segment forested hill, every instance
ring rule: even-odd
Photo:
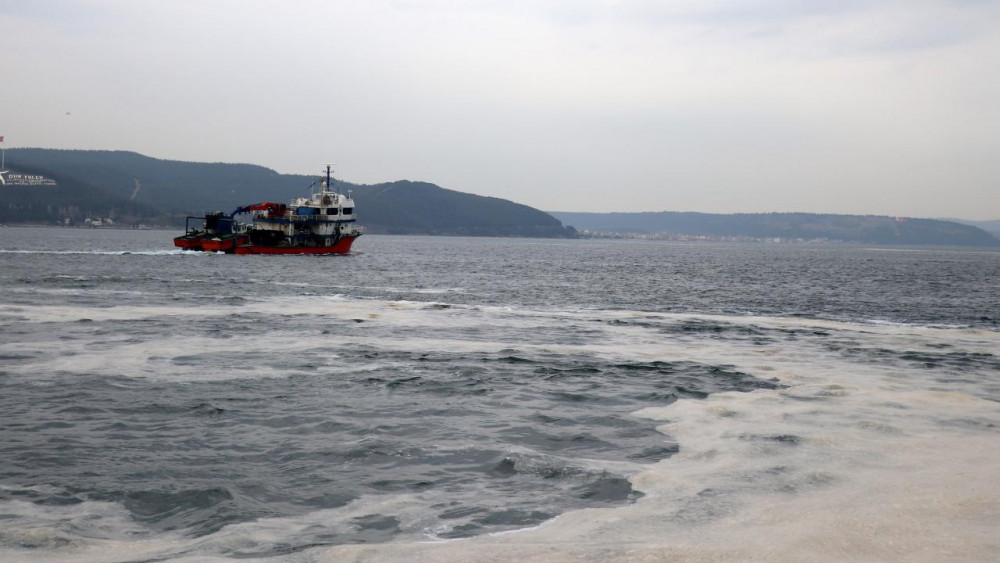
[[[958,223],[977,227],[999,238],[1000,238],[1000,220],[981,220],[977,221],[961,219],[945,218],[939,218],[940,220]]]
[[[161,212],[152,206],[115,195],[109,191],[74,177],[31,166],[19,165],[11,168],[9,161],[7,168],[20,174],[46,178],[52,184],[39,186],[6,184],[0,186],[0,223],[82,224],[87,218],[104,218],[113,217],[125,224],[148,222],[163,224],[171,222],[173,218]]]
[[[501,199],[447,190],[430,183],[406,181],[398,181],[382,184],[354,186],[353,195],[363,219],[362,223],[381,232],[397,234],[451,234],[485,236],[569,237],[575,236],[575,230],[562,227],[561,223],[550,215],[533,208]]]
[[[608,213],[549,212],[565,224],[579,229],[604,233],[684,235],[723,238],[742,238],[818,239],[888,245],[927,245],[1000,246],[1000,240],[979,228],[942,220],[869,216],[798,213],[716,214],[685,212]]]
[[[218,210],[231,211],[241,205],[265,201],[286,202],[294,197],[305,196],[319,176],[281,174],[265,167],[247,164],[201,163],[155,159],[134,152],[39,149],[7,149],[7,163],[10,170],[26,169],[61,179],[59,191],[50,193],[55,198],[46,201],[46,188],[0,190],[0,222],[63,222],[67,217],[59,215],[59,200],[69,193],[94,195],[107,212],[128,208],[130,220],[163,224],[183,224],[184,216]],[[402,181],[371,185],[360,185],[337,181],[334,187],[340,192],[352,191],[357,204],[359,220],[370,232],[418,234],[554,237],[573,236],[573,231],[542,211],[506,200],[448,190],[429,183]],[[78,191],[79,186],[88,186],[87,190]]]

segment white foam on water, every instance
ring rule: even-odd
[[[268,561],[312,561],[314,557],[301,554],[274,556],[273,551],[280,546],[306,544],[318,534],[335,536],[355,533],[364,519],[389,513],[397,520],[402,539],[417,543],[434,541],[427,531],[437,520],[427,506],[431,501],[418,494],[363,497],[339,508],[318,510],[295,516],[262,519],[229,525],[209,535],[193,537],[176,532],[155,532],[132,521],[126,509],[118,503],[88,501],[70,506],[44,506],[22,501],[0,502],[0,521],[13,523],[0,527],[0,562],[111,563],[149,560],[204,561],[256,560],[254,554]]]
[[[879,325],[762,317],[730,317],[626,311],[548,311],[370,299],[354,299],[333,295],[320,297],[280,297],[232,305],[198,306],[174,305],[97,307],[79,306],[0,306],[0,319],[20,323],[73,323],[86,319],[95,323],[166,318],[176,321],[218,318],[246,324],[247,331],[231,330],[239,339],[209,338],[181,333],[137,343],[128,335],[101,338],[99,345],[87,337],[76,341],[0,343],[0,353],[20,354],[37,352],[43,359],[10,366],[10,374],[108,373],[134,377],[154,377],[177,380],[256,378],[289,375],[289,371],[254,363],[239,363],[228,371],[188,368],[174,360],[191,354],[246,351],[265,352],[276,358],[321,348],[323,367],[334,373],[346,363],[335,361],[359,347],[410,353],[438,352],[462,354],[528,351],[538,353],[591,355],[610,361],[690,361],[713,365],[745,363],[747,355],[772,354],[773,349],[737,346],[732,338],[713,339],[701,334],[663,333],[658,329],[689,321],[707,322],[746,328],[822,330],[857,340],[860,347],[879,337],[884,345],[904,350],[910,338],[998,333],[984,330],[948,330],[923,326]],[[339,332],[335,339],[314,332],[295,331],[295,316],[334,321],[363,321],[358,330]],[[269,315],[289,318],[279,330],[261,334],[253,321],[236,315]],[[573,344],[560,343],[560,339],[540,340],[538,334],[578,327],[590,334]],[[806,349],[809,359],[833,353]],[[391,330],[366,332],[364,323]],[[772,366],[766,366],[756,374],[771,377]],[[966,343],[984,354],[992,348]],[[365,369],[354,362],[347,369]]]
[[[188,545],[191,551],[220,555],[237,552],[248,553],[265,552],[277,545],[305,543],[317,534],[347,534],[356,531],[358,519],[383,514],[392,514],[399,522],[399,527],[411,541],[418,541],[423,537],[420,533],[430,516],[426,508],[426,501],[418,495],[397,495],[395,496],[365,497],[354,501],[343,507],[313,511],[299,516],[260,519],[253,521],[229,525],[214,533],[197,539]]]
[[[96,327],[100,323],[168,318],[175,322],[211,319],[234,319],[232,333],[239,338],[212,338],[180,332],[138,342],[128,333],[112,336],[82,336],[76,340],[0,343],[0,353],[38,355],[37,359],[8,366],[7,372],[40,382],[68,374],[99,374],[180,381],[202,381],[289,376],[295,371],[240,358],[240,351],[276,358],[289,358],[300,352],[323,350],[312,359],[321,363],[325,373],[374,369],[383,364],[374,362],[369,367],[339,360],[359,347],[406,352],[497,353],[513,345],[549,351],[572,351],[572,347],[535,345],[529,337],[518,341],[498,340],[495,331],[506,328],[516,332],[528,326],[536,328],[559,328],[566,320],[533,312],[515,313],[503,308],[485,309],[418,302],[352,299],[336,295],[315,298],[281,297],[229,306],[145,306],[127,305],[111,307],[68,306],[0,306],[0,316],[14,317],[7,322],[30,323],[77,323],[86,319]],[[255,314],[290,317],[303,316],[334,321],[362,321],[393,329],[390,336],[381,331],[370,336],[348,332],[333,339],[324,334],[295,330],[294,320],[283,323],[281,331],[258,331],[254,321],[235,317]],[[227,370],[205,370],[196,358],[198,354],[233,354]],[[461,333],[463,328],[478,328],[489,326],[488,334],[478,337]],[[234,323],[246,323],[247,331],[239,331]],[[193,366],[184,360],[193,356]]]
[[[78,538],[35,554],[35,560],[114,561],[166,553],[165,557],[210,560],[308,534],[317,525],[334,532],[358,516],[383,514],[398,517],[404,534],[391,544],[318,548],[287,557],[321,561],[505,560],[544,561],[841,561],[845,560],[988,561],[1000,552],[1000,491],[993,485],[1000,468],[1000,404],[979,397],[1000,375],[983,367],[921,369],[894,359],[871,361],[866,354],[881,351],[997,355],[1000,336],[996,331],[776,318],[657,314],[632,311],[537,311],[482,307],[431,307],[426,303],[373,300],[281,298],[229,308],[125,308],[110,315],[186,314],[224,315],[236,310],[289,315],[307,314],[367,321],[416,330],[395,338],[355,336],[337,338],[341,351],[358,344],[412,351],[499,351],[514,348],[565,354],[588,354],[612,360],[687,362],[726,367],[765,378],[777,378],[785,388],[712,394],[706,400],[685,400],[635,413],[660,422],[665,439],[678,442],[681,452],[633,476],[632,483],[646,495],[633,505],[568,512],[537,528],[456,541],[426,543],[422,532],[435,527],[420,495],[361,500],[346,508],[229,526],[198,540],[166,534],[137,540],[105,539],[91,543]],[[127,368],[141,371],[150,357],[171,357],[195,344],[193,340],[175,336],[168,342],[122,344],[137,364]],[[525,328],[559,328],[569,323],[592,330],[593,337],[578,345],[538,343]],[[282,353],[316,346],[316,339],[274,334],[243,345]],[[737,328],[734,335],[664,330],[692,320]],[[517,340],[463,338],[460,327],[485,325]],[[764,345],[740,335],[740,331],[777,331]],[[82,348],[73,358],[92,362],[88,370],[111,357],[99,351],[89,358]],[[789,330],[822,331],[826,336],[781,338]],[[850,343],[850,354],[823,345],[829,341]],[[57,311],[41,312],[40,317],[59,316]],[[48,368],[72,369],[69,363]]]
[[[319,345],[316,339],[301,338],[294,335],[274,335],[251,333],[241,337],[238,346],[230,343],[230,339],[211,339],[198,336],[175,335],[137,342],[126,336],[101,341],[98,345],[88,340],[0,344],[0,354],[39,354],[40,358],[4,367],[9,376],[19,376],[37,383],[60,379],[67,375],[89,375],[98,374],[179,382],[192,381],[217,381],[291,376],[299,372],[278,362],[264,363],[259,358],[269,355],[273,358],[292,357],[298,352],[310,351]],[[324,348],[321,354],[312,355],[311,361],[327,368],[338,369],[340,357],[336,350]],[[205,369],[204,354],[216,361],[226,356],[227,369]],[[256,353],[252,358],[245,355],[250,352]]]
[[[15,313],[23,318],[23,322],[43,323],[72,322],[84,319],[95,321],[114,321],[141,320],[168,317],[196,318],[201,317],[229,317],[240,314],[302,315],[323,316],[338,319],[391,317],[392,313],[433,308],[435,304],[414,302],[355,299],[348,299],[341,295],[309,296],[279,297],[220,305],[200,303],[196,305],[138,305],[132,304],[106,307],[76,306],[66,304],[28,306],[0,304],[0,313]],[[396,315],[403,326],[409,321],[405,315]]]
[[[183,537],[179,534],[169,533],[153,534],[132,520],[127,510],[118,503],[91,501],[68,505],[40,505],[25,501],[0,501],[0,562],[102,562],[131,561],[157,557],[183,544]],[[6,487],[27,490],[31,487]]]
[[[700,346],[684,346],[684,342],[663,342],[660,359],[672,362],[681,353],[692,362],[733,364],[737,370],[778,377],[788,388],[714,394],[703,400],[686,400],[636,413],[663,422],[662,430],[678,441],[681,451],[631,479],[647,495],[631,506],[570,512],[537,529],[510,535],[488,536],[444,544],[395,544],[317,549],[318,561],[506,560],[547,561],[842,561],[846,560],[991,561],[1000,553],[1000,492],[994,483],[1000,468],[1000,403],[972,396],[980,387],[968,378],[961,388],[943,391],[937,370],[918,370],[901,365],[873,365],[795,341],[764,348],[730,341],[715,343],[702,339]],[[884,327],[797,320],[756,318],[744,324],[835,329],[839,337],[854,337],[872,349],[937,351],[942,343],[967,353],[994,353],[1000,349],[1000,336],[993,331]],[[652,344],[643,341],[630,352],[653,360]],[[981,369],[978,378],[995,381],[1000,375]]]

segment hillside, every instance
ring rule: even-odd
[[[52,181],[55,185],[32,186],[4,185],[0,190],[0,223],[20,223],[81,224],[88,218],[112,218],[125,224],[150,223],[164,224],[183,220],[183,216],[177,217],[161,212],[152,206],[120,197],[102,188],[69,176],[34,167],[17,166],[18,173],[43,176]]]
[[[849,215],[793,213],[739,214],[713,214],[686,212],[626,213],[596,213],[550,212],[557,219],[578,229],[602,232],[633,233],[660,233],[676,235],[700,235],[723,238],[730,237],[800,239],[819,239],[887,245],[931,245],[1000,246],[1000,240],[977,227],[942,220]]]
[[[421,182],[398,181],[370,186],[355,186],[353,194],[359,208],[365,210],[365,224],[384,232],[399,234],[426,234],[495,235],[500,234],[531,237],[574,236],[573,231],[564,229],[559,221],[547,214],[527,206],[496,198],[480,196],[446,190],[435,185]]]
[[[961,219],[947,218],[942,218],[939,220],[954,222],[977,227],[991,234],[996,237],[1000,238],[1000,220],[986,220],[974,221]]]
[[[149,206],[152,215],[171,218],[170,224],[182,224],[185,215],[217,210],[230,211],[241,205],[264,201],[282,202],[307,194],[318,176],[286,175],[261,166],[244,164],[200,163],[156,159],[132,152],[37,149],[8,149],[7,154],[9,168],[39,170],[54,176],[97,187],[105,196],[119,201]],[[359,185],[338,181],[335,187],[340,191],[352,190],[358,206],[359,221],[372,233],[555,237],[574,236],[573,230],[564,229],[560,222],[544,212],[506,200],[458,192],[427,183],[403,181],[371,185]],[[11,204],[20,205],[23,194],[2,193],[0,208],[10,208]],[[19,216],[0,215],[0,221],[17,222]]]

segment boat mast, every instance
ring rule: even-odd
[[[331,185],[331,165],[327,165],[326,168],[326,187],[325,191],[333,191]]]

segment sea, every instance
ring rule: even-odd
[[[996,250],[842,245],[443,237],[363,235],[348,256],[241,256],[185,252],[173,248],[171,231],[0,227],[0,561],[511,561],[844,561],[990,561],[1000,553],[1000,257]]]

